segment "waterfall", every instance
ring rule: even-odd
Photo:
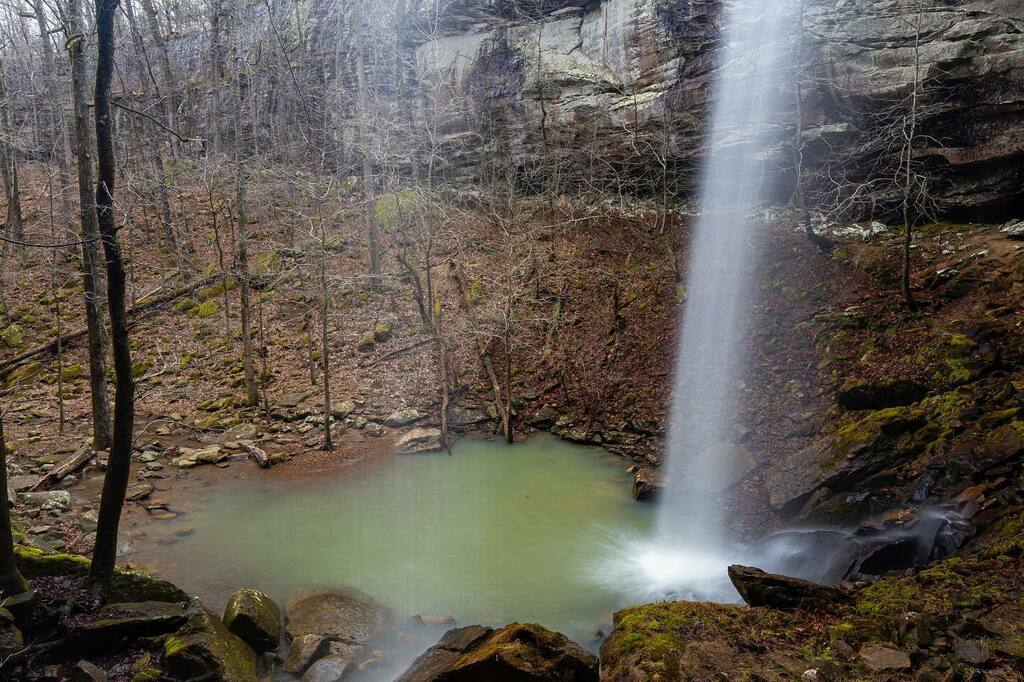
[[[722,491],[735,480],[734,434],[739,424],[736,387],[743,375],[749,306],[761,221],[756,215],[762,198],[770,192],[769,150],[778,124],[785,123],[779,109],[790,103],[779,94],[793,82],[785,72],[791,56],[791,30],[795,19],[794,0],[724,0],[724,35],[710,101],[706,154],[700,182],[699,213],[690,245],[690,260],[677,354],[673,402],[663,471],[664,481],[654,539],[630,543],[626,564],[613,571],[634,583],[645,582],[640,590],[648,595],[727,600],[737,598],[726,576],[726,565],[744,560],[728,538],[726,509],[720,508]]]
[[[741,379],[748,304],[751,297],[751,270],[756,260],[759,220],[755,217],[767,178],[764,171],[772,129],[779,121],[780,89],[786,85],[785,68],[791,15],[785,11],[788,3],[765,0],[737,0],[726,7],[726,40],[713,93],[707,152],[700,185],[700,211],[690,249],[690,265],[680,332],[672,409],[665,466],[666,486],[659,519],[659,539],[666,543],[716,545],[723,536],[723,513],[715,504],[721,490],[732,481],[731,432],[737,424],[736,384]]]

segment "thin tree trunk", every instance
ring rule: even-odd
[[[211,29],[211,103],[209,115],[208,127],[213,136],[211,152],[215,155],[220,153],[222,144],[220,125],[220,119],[221,105],[220,90],[223,77],[223,66],[222,23],[224,15],[222,4],[223,0],[213,0],[212,14],[210,19]]]
[[[94,584],[105,586],[112,578],[115,566],[119,522],[129,478],[134,420],[134,384],[125,305],[125,273],[114,218],[114,203],[115,161],[110,111],[110,99],[115,47],[114,20],[118,0],[97,0],[97,43],[98,49],[94,103],[99,174],[96,190],[97,221],[106,257],[108,298],[115,377],[114,433],[102,490],[90,577]]]
[[[162,82],[158,84],[158,88],[168,128],[173,131],[177,131],[177,94],[167,46],[160,29],[158,16],[151,0],[139,0],[147,19],[147,24],[151,39],[156,46],[160,57],[162,74]],[[177,164],[181,158],[180,140],[174,135],[169,133],[168,138],[170,142],[171,156],[173,163]]]
[[[50,103],[46,122],[52,134],[59,136],[58,147],[55,151],[59,172],[61,190],[70,184],[68,163],[70,149],[67,126],[60,113],[63,109],[64,93],[55,81],[44,83]],[[33,7],[40,34],[42,47],[43,65],[48,81],[56,77],[56,62],[43,0],[34,0]],[[66,195],[61,191],[61,202],[65,220],[71,225],[71,209]]]
[[[331,433],[331,414],[332,410],[331,399],[328,318],[329,296],[326,265],[327,257],[325,222],[321,215],[320,226],[320,269],[321,299],[320,304],[321,332],[321,353],[323,384],[323,406],[324,434],[323,449],[329,451],[334,449]]]
[[[92,161],[90,157],[91,137],[88,122],[88,108],[84,52],[85,40],[82,27],[82,0],[69,0],[68,7],[69,32],[68,49],[71,61],[72,99],[77,147],[77,167],[80,208],[83,294],[88,337],[88,353],[90,373],[91,406],[93,425],[93,447],[98,450],[107,450],[112,442],[110,407],[107,384],[105,351],[106,337],[103,321],[101,260],[98,242],[99,235],[92,191],[93,184]]]
[[[364,5],[366,0],[357,0],[357,16],[355,20],[358,94],[359,108],[358,128],[360,141],[360,152],[362,164],[362,195],[364,206],[365,226],[368,250],[369,274],[373,284],[378,283],[380,274],[379,247],[375,212],[372,167],[369,147],[370,143],[368,130],[369,124],[368,86],[365,70],[365,36]]]
[[[142,133],[146,141],[158,194],[158,200],[165,244],[169,252],[176,260],[178,267],[178,277],[182,276],[182,265],[174,229],[168,188],[166,178],[167,174],[164,164],[158,132],[147,121],[143,123]],[[146,66],[147,59],[141,33],[138,29],[131,0],[125,2],[125,14],[127,18],[135,55],[136,71],[140,84],[143,100],[147,105],[151,96],[150,76]]]
[[[17,567],[14,553],[12,528],[8,498],[7,459],[7,450],[4,434],[2,413],[0,415],[0,599],[4,599],[14,595],[23,593],[30,588]]]
[[[13,134],[13,120],[2,60],[0,60],[0,173],[3,179],[7,204],[7,232],[10,239],[16,242],[24,242],[24,232],[18,176],[17,154],[13,146],[2,139]],[[9,245],[14,253],[22,251],[22,245],[15,243]]]
[[[236,179],[236,213],[238,225],[238,274],[240,297],[240,316],[243,347],[242,354],[246,400],[248,404],[255,407],[259,407],[259,398],[253,354],[251,323],[250,288],[247,254],[247,218],[245,206],[246,196],[246,148],[248,137],[244,122],[245,80],[247,76],[243,71],[241,57],[236,76],[235,101],[235,125],[236,147],[235,151]]]

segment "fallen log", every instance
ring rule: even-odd
[[[69,474],[74,472],[82,466],[92,458],[94,454],[89,445],[83,445],[70,456],[41,477],[32,487],[30,491],[36,491],[53,481],[58,481]]]
[[[88,332],[88,328],[82,328],[66,334],[49,342],[35,347],[18,355],[0,362],[0,376],[5,375],[22,364],[40,355],[55,353],[58,347],[65,347],[71,342],[86,336]],[[164,304],[191,293],[202,287],[208,286],[222,279],[223,275],[218,273],[204,279],[165,293],[150,300],[130,308],[126,312],[128,317],[138,316],[154,309]]]
[[[269,468],[272,464],[270,456],[263,450],[255,445],[246,444],[242,446],[252,459],[257,463],[260,468]]]

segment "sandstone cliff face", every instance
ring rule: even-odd
[[[473,162],[481,151],[476,134],[482,132],[491,152],[504,150],[521,172],[536,167],[572,168],[588,182],[644,181],[655,191],[671,176],[669,191],[684,193],[693,188],[693,171],[702,152],[705,118],[720,38],[718,0],[606,0],[587,4],[574,0],[528,4],[462,0],[418,14],[417,79],[428,94],[423,109],[433,116],[454,170]],[[918,16],[901,11],[898,0],[806,0],[802,38],[795,15],[793,44],[780,47],[801,54],[800,68],[778,76],[791,107],[779,116],[778,147],[769,159],[791,186],[797,120],[794,85],[799,78],[803,92],[802,136],[808,169],[833,176],[839,166],[850,183],[870,178],[882,129],[900,113],[918,62],[922,93],[921,131],[932,140],[917,153],[943,210],[996,217],[1010,212],[1024,185],[1024,7],[1012,0],[935,0]],[[563,187],[585,180],[564,172]],[[824,198],[834,189],[826,186],[817,193]]]

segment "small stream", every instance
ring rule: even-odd
[[[476,623],[501,625],[514,621],[539,622],[594,650],[599,644],[598,630],[609,632],[612,612],[634,600],[594,575],[608,551],[620,538],[648,536],[654,521],[653,507],[632,501],[624,460],[597,448],[577,446],[542,434],[512,446],[493,440],[462,438],[451,452],[386,457],[376,466],[331,480],[280,481],[252,476],[205,489],[190,512],[147,530],[149,541],[131,556],[200,597],[214,609],[222,608],[229,594],[242,585],[261,589],[283,603],[300,586],[355,588],[392,609],[398,623],[420,613],[452,615],[461,626]]]

